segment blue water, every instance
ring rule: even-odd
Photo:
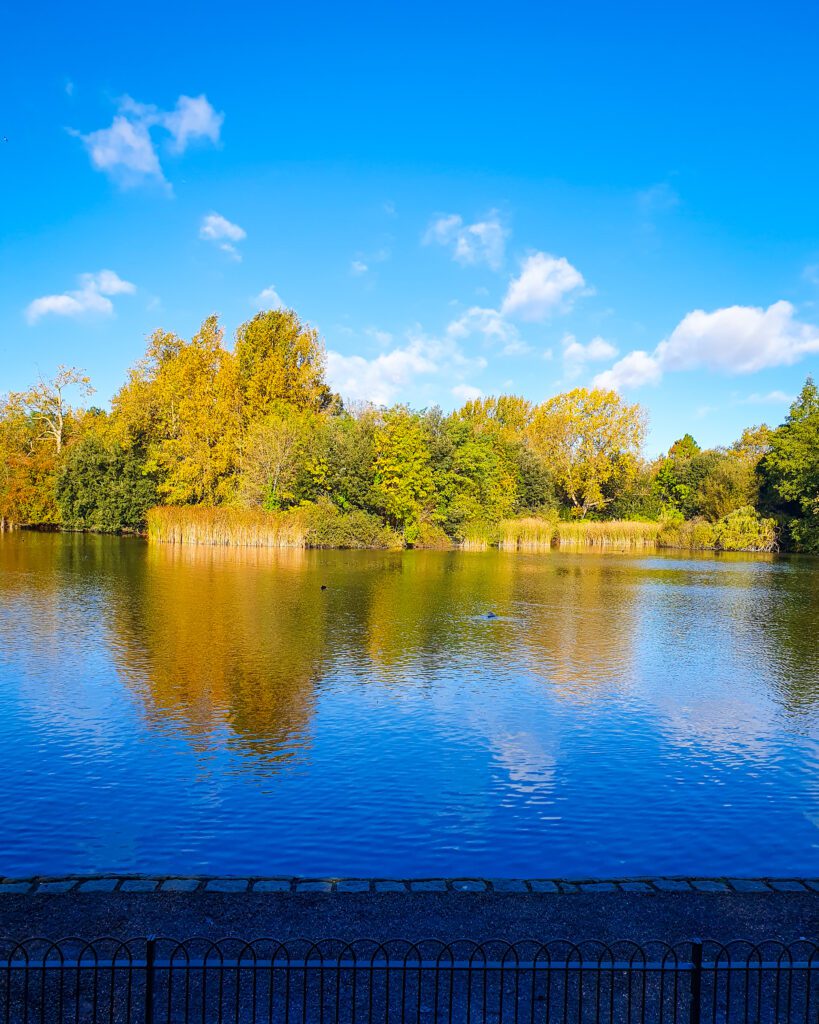
[[[3,783],[0,801],[0,875],[96,871],[413,876],[620,876],[636,874],[817,875],[819,859],[819,561],[767,557],[476,553],[263,552],[155,547],[135,539],[17,534],[0,536],[0,745]]]

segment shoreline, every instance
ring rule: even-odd
[[[37,875],[28,877],[0,876],[0,895],[33,895],[83,893],[207,893],[372,894],[459,893],[566,895],[601,893],[620,893],[655,895],[664,893],[757,894],[797,893],[819,895],[819,877],[796,876],[784,877],[676,876],[639,876],[615,878],[543,878],[425,877],[402,879],[378,876],[362,878],[345,877],[175,874],[113,872],[97,874]]]
[[[547,545],[513,547],[494,542],[479,545],[450,539],[447,544],[407,544],[401,547],[387,547],[363,544],[321,544],[305,543],[277,544],[177,539],[158,539],[151,536],[149,531],[123,531],[115,532],[73,529],[59,526],[31,524],[15,526],[0,530],[0,534],[23,533],[114,538],[143,541],[151,545],[169,548],[312,551],[362,551],[386,553],[400,553],[410,551],[435,551],[449,553],[479,553],[492,552],[516,554],[650,554],[675,553],[711,555],[750,555],[767,559],[777,556],[801,554],[790,549],[765,550],[750,548],[733,548],[694,546],[667,544],[656,542],[624,545],[616,542],[561,543],[557,537]]]

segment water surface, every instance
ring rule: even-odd
[[[0,745],[3,773],[0,825],[0,875],[98,871],[413,876],[594,876],[639,874],[816,875],[819,863],[819,561],[769,557],[405,552],[277,552],[150,546],[141,540],[18,533],[0,536]]]

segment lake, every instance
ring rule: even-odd
[[[271,551],[154,546],[133,538],[19,533],[0,535],[0,741],[4,781],[0,803],[0,876],[104,871],[409,877],[436,876],[816,875],[819,861],[819,561],[804,558],[627,554]]]

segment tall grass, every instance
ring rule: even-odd
[[[585,521],[563,522],[557,524],[557,546],[562,549],[571,550],[580,550],[585,549],[648,550],[656,548],[660,525],[655,522],[613,520],[611,521]]]
[[[323,501],[278,512],[233,507],[169,506],[152,508],[148,513],[148,537],[151,541],[171,544],[278,548],[360,548],[395,549],[404,546],[401,538],[376,517],[362,511],[344,513],[331,503]]]
[[[467,551],[486,551],[497,542],[497,529],[495,525],[483,522],[465,523],[462,529],[462,537],[460,543],[460,549]]]
[[[173,544],[283,548],[306,547],[306,531],[302,516],[291,512],[277,513],[260,510],[229,507],[179,506],[162,506],[150,509],[147,514],[148,537],[150,541]]]
[[[554,521],[532,516],[504,520],[500,522],[498,529],[498,546],[500,550],[511,551],[550,551],[556,531],[556,525]]]

